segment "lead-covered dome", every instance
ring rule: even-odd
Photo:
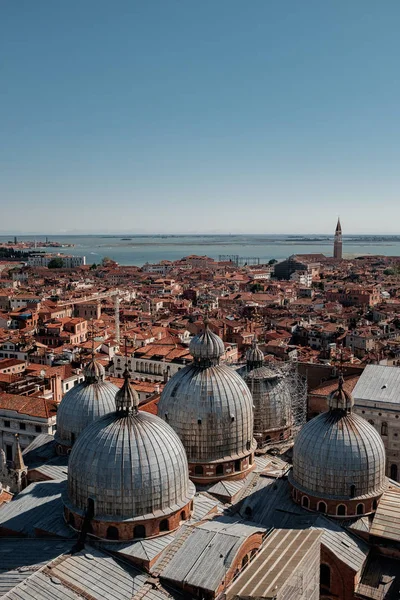
[[[206,366],[214,364],[218,364],[220,358],[224,355],[225,351],[224,343],[220,337],[210,330],[207,320],[205,323],[205,331],[201,334],[194,337],[190,343],[189,350],[195,362]]]
[[[181,441],[169,425],[159,418],[149,413],[138,411],[135,393],[131,393],[127,373],[124,386],[116,395],[113,413],[103,417],[87,427],[74,446],[70,456],[68,472],[68,496],[64,501],[68,516],[73,515],[74,520],[82,518],[91,501],[93,509],[92,532],[99,537],[114,539],[132,539],[136,537],[146,537],[176,528],[181,520],[188,518],[191,509],[190,505],[195,491],[189,479],[187,459]]]
[[[269,444],[286,441],[291,437],[292,433],[293,420],[291,390],[287,380],[283,374],[266,366],[262,366],[253,369],[245,368],[242,375],[252,395],[254,406],[254,436],[257,441],[259,447],[263,447]]]
[[[291,483],[297,490],[297,500],[307,507],[319,509],[317,502],[322,500],[323,512],[337,516],[349,516],[371,512],[376,507],[374,501],[383,493],[387,481],[385,475],[385,449],[380,436],[373,426],[352,411],[353,400],[350,394],[343,390],[343,380],[340,379],[338,390],[331,394],[329,402],[330,410],[316,417],[303,426],[298,435],[293,448],[293,470],[290,476]],[[304,504],[303,496],[308,497]]]
[[[248,471],[253,463],[253,453],[257,443],[253,438],[253,403],[250,391],[244,381],[231,367],[218,364],[223,347],[223,341],[210,331],[206,324],[206,331],[191,344],[191,351],[195,353],[196,358],[194,362],[179,371],[169,380],[162,393],[158,408],[158,415],[173,427],[184,445],[188,458],[191,477],[196,481],[201,482],[208,480],[240,476]]]
[[[59,451],[67,451],[74,443],[83,430],[95,420],[115,410],[115,395],[119,388],[108,381],[104,380],[105,373],[104,368],[97,360],[93,359],[84,368],[85,380],[68,391],[64,396],[57,410],[57,429],[55,435],[55,439],[58,445]]]

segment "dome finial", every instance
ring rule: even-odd
[[[135,390],[130,383],[130,375],[129,371],[126,366],[123,375],[124,379],[124,383],[120,390],[117,393],[115,397],[116,407],[117,412],[127,414],[131,413],[138,414],[139,398],[138,394]]]
[[[204,321],[205,327],[204,332],[194,337],[190,343],[189,350],[193,357],[195,363],[204,368],[219,364],[219,360],[225,354],[225,347],[221,338],[210,329],[208,318],[205,314]]]
[[[264,362],[264,354],[258,346],[257,341],[257,337],[255,333],[251,344],[251,348],[247,351],[246,356],[247,368],[252,369],[262,366]]]
[[[338,385],[337,389],[330,394],[328,399],[329,407],[329,411],[336,410],[340,410],[346,412],[351,412],[354,404],[354,400],[351,393],[345,390],[344,385],[344,379],[342,371],[340,369],[338,377]]]

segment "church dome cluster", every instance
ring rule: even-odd
[[[190,345],[190,351],[194,358],[193,362],[182,369],[168,382],[163,391],[158,407],[158,413],[176,432],[184,445],[188,458],[191,478],[196,482],[203,483],[224,478],[236,478],[244,476],[253,468],[256,443],[253,437],[253,401],[247,385],[234,369],[219,362],[225,351],[221,338],[211,331],[207,323],[202,334],[194,337]]]
[[[343,389],[343,381],[340,377],[338,389],[329,397],[329,410],[316,417],[303,426],[296,440],[293,451],[293,470],[290,477],[294,498],[305,507],[320,511],[335,516],[347,517],[371,513],[375,509],[377,501],[386,487],[385,468],[385,450],[382,440],[375,428],[362,418],[352,412],[353,397]]]
[[[194,495],[194,485],[189,481],[188,464],[184,448],[179,438],[169,425],[156,416],[138,410],[139,399],[129,382],[129,373],[125,372],[125,383],[115,396],[114,410],[87,427],[76,443],[70,455],[68,477],[68,493],[64,501],[66,518],[72,526],[82,525],[86,511],[91,510],[91,533],[99,538],[126,540],[153,536],[176,528],[181,521],[188,518],[192,509],[192,499]]]
[[[55,438],[57,445],[57,450],[60,454],[69,452],[71,448],[83,430],[90,424],[99,418],[115,410],[115,395],[118,391],[118,387],[106,380],[104,367],[93,358],[84,368],[84,381],[75,386],[65,394],[58,408],[57,415],[57,427]]]

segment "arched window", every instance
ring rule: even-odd
[[[146,536],[146,531],[144,526],[142,525],[136,525],[133,532],[133,537],[136,538],[145,538]]]
[[[69,513],[68,522],[71,527],[75,528],[75,518],[73,514],[71,513]]]
[[[364,504],[361,503],[357,505],[356,509],[356,513],[357,515],[361,515],[364,514]]]
[[[245,555],[242,560],[242,568],[243,568],[248,564],[248,560],[249,560],[247,555]]]
[[[118,529],[114,526],[109,526],[107,529],[106,538],[112,540],[118,540],[119,538],[119,534]]]
[[[320,569],[320,586],[328,590],[330,589],[331,585],[331,571],[329,566],[325,564],[321,564]]]
[[[356,487],[355,485],[351,485],[350,488],[350,497],[353,498],[355,497],[356,493]]]
[[[160,532],[165,531],[169,531],[169,524],[168,519],[163,519],[160,523]]]
[[[250,518],[251,516],[252,518],[252,508],[249,506],[248,505],[245,509],[245,515]]]
[[[218,464],[216,467],[216,475],[222,475],[224,472],[224,468],[223,464]]]
[[[186,515],[185,511],[181,511],[180,516],[180,520],[182,521],[186,520]]]
[[[241,471],[241,460],[236,460],[235,463],[234,467],[236,472]]]
[[[283,441],[284,437],[284,434],[282,433],[280,433],[279,438],[280,441]]]
[[[306,508],[310,507],[309,506],[309,500],[307,496],[303,496],[302,499],[302,506]]]
[[[383,436],[387,436],[388,434],[388,427],[387,422],[382,422],[381,427],[381,435]]]
[[[372,508],[373,506],[373,510],[376,510],[378,505],[377,500],[374,500],[373,503]]]
[[[317,508],[318,512],[325,513],[327,512],[327,507],[326,503],[321,501],[320,503],[319,501]]]
[[[194,473],[195,471],[195,475],[203,475],[204,471],[203,467],[200,465],[196,465],[195,468]]]
[[[265,438],[265,442],[268,443],[271,441],[271,436],[267,435]]]
[[[392,480],[397,481],[398,472],[398,468],[396,464],[392,464],[390,468],[390,477]]]
[[[346,514],[346,506],[342,504],[339,504],[337,508],[337,515],[340,516],[345,516]]]

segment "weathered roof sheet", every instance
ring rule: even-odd
[[[370,531],[371,535],[377,536],[395,541],[400,543],[400,490],[394,489],[390,489],[383,494],[381,498],[373,520],[371,529]]]
[[[376,555],[370,557],[363,572],[361,580],[358,585],[356,591],[361,597],[372,598],[375,600],[397,600],[400,596],[400,561],[383,556]]]
[[[15,497],[13,501],[3,505],[0,510],[0,527],[29,536],[34,536],[36,528],[41,529],[58,536],[66,538],[74,537],[74,535],[71,529],[65,525],[63,518],[63,512],[61,494],[66,487],[66,481],[47,481],[32,484]]]
[[[88,596],[94,600],[131,600],[135,594],[143,590],[148,576],[134,567],[123,563],[89,545],[85,550],[74,555],[65,555],[52,562],[51,569],[47,566],[40,572],[35,574],[28,578],[3,597],[9,600],[47,600],[55,598],[63,600],[77,600]]]
[[[46,463],[35,467],[34,470],[39,473],[53,480],[66,480],[68,473],[68,456],[58,456]]]
[[[49,460],[56,456],[56,443],[53,435],[47,434],[40,434],[34,438],[32,442],[27,446],[23,452],[24,463],[31,469],[36,467],[42,465],[44,461]]]
[[[194,508],[193,513],[191,519],[193,521],[197,521],[201,520],[212,511],[222,506],[221,502],[204,494],[200,493],[194,497]]]
[[[41,539],[2,538],[0,546],[0,596],[1,596],[38,570],[39,568],[63,553],[71,549],[73,542],[69,541]]]
[[[244,522],[225,517],[218,517],[218,519],[211,520],[192,528],[189,535],[160,573],[160,577],[172,581],[184,582],[190,585],[214,592],[223,580],[226,572],[243,543],[252,535],[257,532],[265,531],[258,526],[248,525]]]
[[[323,534],[320,542],[327,547],[338,558],[352,569],[357,572],[361,570],[369,553],[370,547],[367,543],[358,538],[353,536],[337,524],[322,516],[319,516],[313,528],[322,529]]]
[[[319,543],[320,533],[314,530],[281,530],[277,529],[270,534],[261,550],[228,590],[226,595],[228,600],[235,597],[244,598],[254,597],[263,598],[275,598],[277,594],[288,582],[301,563],[306,559],[308,551],[312,549]]]
[[[377,365],[367,365],[360,377],[353,391],[353,396],[357,405],[358,401],[367,400],[372,400],[375,402],[384,402],[398,404],[400,403],[400,369],[396,367]]]
[[[122,555],[138,558],[144,560],[152,560],[156,557],[176,539],[173,535],[165,535],[160,537],[133,542],[102,544],[100,547]]]

